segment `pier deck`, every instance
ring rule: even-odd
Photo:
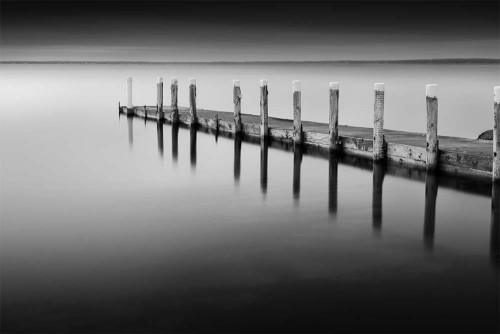
[[[448,173],[479,176],[491,178],[493,159],[493,147],[491,141],[439,136],[439,169]],[[388,160],[425,168],[426,160],[426,140],[425,133],[415,133],[383,129],[387,149],[386,153]],[[373,147],[373,129],[369,128],[339,125],[339,138],[342,144],[342,151],[351,154],[372,157]],[[234,132],[234,114],[231,112],[197,109],[197,125],[220,131]],[[303,141],[304,145],[313,145],[325,149],[329,149],[329,125],[325,123],[302,121]],[[293,120],[269,117],[269,136],[276,140],[293,141]],[[243,134],[260,136],[260,115],[242,114]],[[156,106],[137,106],[128,111],[128,115],[132,114],[140,117],[159,118]],[[190,124],[189,108],[179,107],[179,122],[185,124]],[[163,114],[165,121],[171,121],[172,110],[164,105]],[[120,112],[127,113],[127,107],[120,107]]]

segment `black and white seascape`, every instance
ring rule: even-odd
[[[498,333],[500,329],[500,6],[498,1],[85,1],[24,1],[0,0],[0,333]]]

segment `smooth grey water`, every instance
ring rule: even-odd
[[[1,332],[248,332],[499,332],[499,268],[498,259],[499,223],[492,209],[491,183],[445,177],[426,177],[425,172],[391,165],[377,166],[369,160],[333,156],[310,149],[296,150],[283,144],[214,134],[118,115],[117,100],[124,100],[124,79],[129,73],[139,78],[136,86],[137,103],[154,103],[154,77],[167,69],[147,67],[61,66],[2,66],[0,81],[1,195],[0,256]],[[208,108],[231,104],[214,98],[231,94],[216,85],[202,84],[210,75],[231,78],[238,68],[182,67],[199,78],[200,102],[209,97],[203,90],[210,89],[215,96]],[[243,90],[251,101],[250,87]],[[306,70],[289,68],[287,72]]]

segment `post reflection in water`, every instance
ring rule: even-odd
[[[242,138],[241,134],[237,133],[236,135],[235,133],[234,144],[234,180],[236,184],[239,184],[241,167],[241,154]]]
[[[260,169],[260,178],[261,190],[262,194],[266,194],[267,192],[268,174],[268,139],[265,138],[261,138],[260,145],[261,150]]]
[[[373,229],[374,233],[378,234],[381,232],[382,224],[382,200],[383,186],[383,182],[385,175],[386,170],[386,166],[384,162],[373,162],[373,182],[372,205],[372,219]]]
[[[177,162],[178,156],[178,141],[179,125],[178,123],[174,123],[171,125],[172,131],[172,158],[174,162]]]
[[[433,173],[427,173],[426,177],[425,198],[424,228],[424,243],[427,249],[432,250],[434,245],[435,223],[436,203],[438,188],[438,176]]]
[[[300,182],[301,172],[302,152],[302,148],[300,144],[296,145],[294,145],[294,155],[293,176],[293,197],[297,202],[300,197]]]
[[[133,116],[129,116],[131,115],[127,116],[128,129],[128,133],[129,145],[131,148],[133,145]]]
[[[190,129],[190,159],[191,167],[194,169],[196,167],[197,153],[197,130],[196,126],[193,125]]]
[[[157,123],[157,129],[158,147],[158,151],[161,157],[163,157],[164,149],[163,129],[163,122],[159,120]]]
[[[500,255],[499,251],[500,231],[500,182],[493,182],[492,187],[492,195],[491,218],[490,255],[492,263],[497,269],[500,268]]]
[[[336,153],[332,151],[329,156],[329,188],[328,195],[329,211],[330,215],[335,216],[337,212],[338,184],[338,157]]]

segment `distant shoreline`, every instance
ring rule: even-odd
[[[163,62],[149,61],[56,61],[0,61],[0,64],[11,64],[15,65],[24,64],[57,65],[55,64],[68,65],[155,65],[217,65],[256,64],[264,65],[283,64],[443,64],[457,65],[464,64],[500,64],[500,59],[484,58],[444,58],[440,59],[419,59],[397,60],[357,60],[315,61],[212,61],[188,62],[182,61],[178,62],[172,61]]]

